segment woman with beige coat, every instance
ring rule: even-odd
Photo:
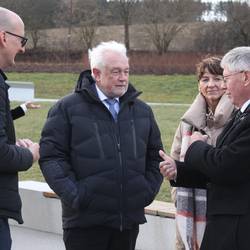
[[[197,66],[197,72],[199,93],[189,108],[183,116],[175,134],[171,150],[171,155],[175,160],[183,161],[189,142],[189,138],[193,131],[200,131],[208,136],[207,142],[212,145],[215,145],[217,137],[222,131],[225,125],[230,118],[234,110],[234,106],[231,103],[226,95],[222,85],[223,81],[223,70],[220,66],[221,59],[217,57],[208,57],[201,61]],[[204,232],[206,223],[206,190],[202,189],[185,188],[180,187],[172,189],[172,197],[176,206],[176,250],[198,250],[200,247]]]

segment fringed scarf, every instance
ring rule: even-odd
[[[185,246],[185,250],[198,250],[200,247],[202,239],[204,234],[206,223],[206,190],[202,189],[195,189],[179,187],[177,189],[177,200],[176,217],[176,221],[180,235]],[[184,131],[182,141],[180,156],[180,161],[184,161],[184,157],[189,144],[190,137],[192,133],[193,127],[185,122],[183,126]]]

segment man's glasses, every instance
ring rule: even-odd
[[[236,72],[226,75],[225,76],[224,74],[223,79],[225,83],[229,77],[237,74],[244,73],[244,71],[238,71],[240,72]]]
[[[26,44],[28,40],[28,38],[18,35],[8,31],[5,31],[5,33],[6,33],[13,36],[20,38],[21,39],[20,43],[21,41],[21,45],[23,48]]]

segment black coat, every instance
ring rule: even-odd
[[[208,215],[240,215],[250,213],[250,197],[249,193],[250,187],[250,109],[247,109],[241,120],[236,124],[232,126],[233,122],[233,118],[227,125],[217,140],[217,144],[215,148],[203,142],[199,141],[192,144],[187,151],[185,157],[185,165],[183,168],[183,163],[177,162],[178,166],[177,173],[178,171],[177,183],[172,182],[173,185],[191,187],[200,187],[207,188],[208,193],[207,210]]]
[[[50,110],[47,121],[43,129],[40,145],[40,166],[44,176],[49,185],[61,198],[63,210],[63,228],[78,227],[88,227],[99,225],[120,229],[127,228],[145,222],[144,207],[152,202],[160,187],[162,180],[158,165],[160,161],[158,152],[162,147],[159,130],[150,107],[136,98],[140,94],[130,85],[125,95],[120,98],[120,110],[117,123],[115,123],[109,111],[99,99],[96,92],[94,83],[89,71],[81,73],[76,92],[63,98]]]
[[[20,223],[22,223],[21,210],[21,200],[18,191],[18,171],[23,171],[27,169],[32,166],[33,158],[31,153],[28,149],[16,146],[15,145],[15,134],[12,117],[10,110],[8,95],[8,85],[5,83],[6,77],[0,69],[0,217],[12,218],[16,220]]]
[[[13,109],[11,109],[11,115],[13,120],[15,120],[25,115],[25,113],[21,106],[19,106]]]

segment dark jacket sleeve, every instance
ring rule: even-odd
[[[198,171],[190,169],[191,168],[186,167],[184,162],[182,162],[176,161],[177,169],[177,177],[176,181],[170,181],[171,186],[178,187],[197,188],[201,188],[206,189],[207,184],[209,181],[209,179],[203,174]]]
[[[64,202],[70,207],[74,208],[78,208],[79,202],[77,183],[75,176],[71,170],[71,167],[69,159],[70,135],[70,125],[61,104],[57,103],[49,112],[47,120],[45,124],[42,132],[42,136],[40,142],[40,158],[39,162],[41,170],[47,182],[52,189],[61,199]]]
[[[152,201],[153,201],[159,190],[163,179],[159,169],[159,164],[161,160],[160,156],[159,155],[159,149],[163,149],[160,132],[154,117],[153,114],[152,109],[151,111],[150,117],[151,123],[151,129],[147,147],[146,166],[146,180],[148,184],[149,189],[148,190],[147,197],[146,201],[148,206]]]
[[[21,106],[19,106],[11,110],[12,119],[14,120],[19,118],[25,115],[25,113]]]
[[[9,173],[14,173],[20,171],[24,171],[31,167],[33,162],[33,157],[31,153],[28,149],[16,146],[16,145],[9,144],[9,142],[7,132],[7,115],[8,117],[7,111],[9,113],[7,103],[8,105],[8,97],[6,93],[6,91],[1,85],[0,90],[0,160],[0,172]]]
[[[210,179],[212,183],[223,185],[231,185],[244,183],[249,182],[250,178],[250,170],[249,166],[250,158],[250,153],[249,149],[250,141],[250,127],[248,123],[245,129],[241,130],[233,140],[220,148],[213,147],[201,141],[198,141],[192,144],[187,151],[185,158],[185,162],[189,168],[198,171],[206,176]]]

